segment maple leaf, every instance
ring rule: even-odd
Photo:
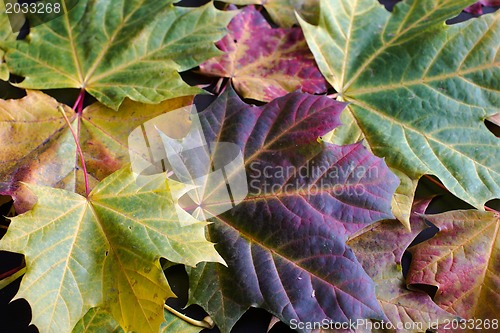
[[[422,217],[435,225],[440,231],[432,238],[409,249],[413,257],[407,277],[408,284],[424,284],[433,285],[439,287],[433,299],[439,306],[448,311],[468,319],[472,318],[491,319],[497,318],[500,304],[500,282],[497,275],[500,268],[500,221],[498,213],[468,210],[464,211],[454,211],[433,215],[426,215]]]
[[[422,292],[409,290],[406,286],[403,276],[401,263],[404,252],[419,233],[428,227],[420,217],[430,203],[429,199],[415,201],[413,206],[411,220],[411,232],[395,220],[379,221],[369,226],[350,238],[347,243],[353,250],[365,270],[375,283],[377,298],[387,317],[395,327],[387,332],[400,332],[411,333],[424,332],[428,329],[435,328],[446,319],[450,320],[457,320],[457,316],[448,313],[436,305],[428,295]]]
[[[77,324],[71,333],[126,333],[113,318],[113,317],[104,311],[97,308],[92,308]],[[162,333],[196,333],[201,332],[202,328],[191,325],[185,321],[165,310],[164,311],[164,322],[161,324],[159,332]]]
[[[326,139],[339,145],[362,140],[372,152],[385,158],[387,163],[401,179],[401,185],[394,199],[395,215],[408,226],[411,204],[417,181],[424,174],[434,174],[455,195],[481,210],[487,200],[500,197],[500,153],[498,139],[484,126],[484,119],[499,112],[500,99],[499,34],[499,12],[452,26],[444,25],[445,20],[454,16],[474,1],[467,0],[408,0],[398,3],[391,14],[375,0],[322,0],[319,26],[300,21],[307,41],[323,74],[339,94],[339,99],[350,103],[341,117],[343,125]]]
[[[308,48],[300,28],[281,29],[281,28],[273,29],[259,12],[252,6],[247,6],[237,15],[233,18],[228,27],[229,34],[216,44],[225,54],[209,60],[200,65],[200,72],[213,76],[230,77],[235,88],[244,97],[264,101],[268,101],[298,89],[310,93],[324,93],[327,89],[326,82],[316,65],[313,55]]]
[[[252,107],[242,102],[232,88],[228,87],[209,108],[198,115],[208,142],[230,142],[238,145],[243,152],[250,194],[231,211],[213,217],[208,230],[210,240],[217,243],[216,247],[229,266],[206,263],[188,270],[190,278],[190,302],[203,306],[223,332],[227,332],[250,306],[264,308],[288,324],[293,319],[301,321],[319,321],[326,319],[341,321],[358,318],[384,318],[376,299],[372,282],[345,243],[349,234],[375,221],[390,217],[390,199],[398,183],[397,177],[392,175],[382,160],[370,154],[362,144],[339,146],[317,141],[318,137],[339,125],[339,114],[346,105],[325,97],[295,92],[275,100],[262,107]],[[218,209],[208,205],[203,208],[208,211]]]
[[[411,225],[411,231],[406,230],[397,220],[382,220],[370,225],[351,236],[347,243],[352,249],[368,275],[372,278],[375,284],[377,298],[388,320],[394,325],[392,329],[388,328],[390,324],[386,323],[383,332],[387,333],[393,332],[410,333],[424,332],[428,329],[434,329],[447,320],[460,320],[460,317],[448,313],[433,302],[431,298],[425,293],[407,289],[402,270],[402,258],[405,251],[418,234],[429,226],[420,218],[420,214],[424,212],[431,200],[427,199],[415,200],[412,210]],[[329,329],[326,324],[322,329],[313,330],[314,333],[329,333],[352,332],[361,333],[382,332],[376,325],[371,326],[361,324],[356,326],[355,330],[343,329]],[[280,320],[274,317],[270,325],[270,327]]]
[[[196,66],[203,61],[219,54],[213,43],[223,37],[226,25],[234,14],[216,10],[211,3],[198,8],[173,7],[172,1],[120,0],[81,0],[68,13],[64,1],[61,2],[64,15],[32,28],[26,40],[14,42],[7,45],[6,61],[10,72],[26,78],[16,86],[32,89],[76,88],[84,89],[104,104],[116,110],[126,97],[144,103],[156,103],[171,98],[201,93],[201,90],[189,86],[183,82],[178,73]]]
[[[245,5],[254,4],[263,5],[275,23],[282,27],[291,27],[298,24],[295,14],[297,12],[311,22],[315,22],[317,20],[319,12],[319,0],[221,0],[224,2],[240,5]]]
[[[20,181],[33,184],[63,188],[72,192],[85,193],[83,175],[76,158],[76,146],[72,135],[62,115],[57,109],[59,103],[51,97],[41,92],[27,90],[27,96],[18,100],[0,100],[0,174],[0,193],[13,196],[17,212],[22,213],[30,209],[36,200],[29,190],[19,185]],[[90,184],[92,188],[101,180],[122,167],[129,161],[128,136],[133,129],[148,120],[169,111],[192,103],[192,97],[184,97],[165,101],[156,105],[149,105],[125,100],[117,114],[100,103],[95,103],[84,109],[80,117],[80,140],[90,178]],[[66,113],[74,128],[78,127],[78,115],[70,108],[65,106]],[[142,152],[131,152],[138,154]]]
[[[483,14],[483,6],[498,6],[500,5],[500,1],[496,0],[481,0],[470,6],[465,9],[465,11],[474,14],[478,15],[479,14]]]
[[[132,330],[157,333],[161,323],[165,299],[173,296],[159,263],[160,255],[173,262],[194,266],[202,260],[223,262],[212,244],[205,239],[204,230],[206,223],[197,221],[187,213],[180,215],[176,208],[178,196],[185,192],[180,184],[167,187],[165,173],[152,176],[144,186],[139,187],[129,167],[124,167],[98,184],[87,198],[65,190],[28,185],[38,198],[38,202],[31,211],[13,218],[7,233],[0,242],[1,250],[21,253],[25,255],[27,271],[22,281],[17,297],[27,299],[33,310],[33,323],[43,332],[69,332],[91,307],[100,307],[108,311],[126,331]]]

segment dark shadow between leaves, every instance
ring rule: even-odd
[[[5,100],[12,99],[20,99],[26,96],[26,93],[24,89],[21,89],[16,87],[12,85],[8,82],[0,80],[0,98]]]
[[[19,288],[22,278],[18,278],[18,279],[3,289],[0,290],[0,316],[2,319],[0,322],[0,332],[5,333],[9,333],[13,332],[20,333],[39,333],[38,329],[33,325],[30,325],[32,314],[29,303],[24,299],[19,299],[12,301]],[[2,264],[4,263],[3,251],[0,255]]]
[[[497,137],[500,137],[500,126],[499,126],[492,122],[488,120],[485,120],[484,123],[488,130],[492,133]]]
[[[212,0],[182,0],[173,4],[175,5],[173,6],[182,7],[199,7],[204,5],[210,2]]]
[[[500,6],[496,6],[498,7],[483,7],[483,14],[474,14],[463,11],[458,15],[457,16],[446,21],[446,25],[451,25],[466,21],[475,18],[482,16],[482,15],[494,12],[500,8]]]

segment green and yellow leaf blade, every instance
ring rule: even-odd
[[[106,312],[98,308],[92,308],[78,323],[73,330],[72,333],[126,333],[113,318],[113,317]],[[165,310],[164,311],[164,320],[161,325],[159,333],[196,333],[201,332],[202,328],[194,326]]]
[[[10,72],[26,78],[17,86],[32,89],[78,88],[86,90],[104,104],[117,110],[125,97],[141,102],[154,104],[171,98],[196,94],[202,90],[186,85],[177,72],[194,67],[203,61],[219,54],[213,43],[224,36],[227,24],[234,14],[218,11],[211,3],[198,8],[173,7],[172,1],[160,1],[154,2],[142,0],[127,1],[121,0],[99,1],[81,0],[75,7],[68,11],[63,2],[64,15],[32,28],[26,40],[8,43],[6,58]]]
[[[176,201],[171,197],[164,174],[153,176],[146,185],[138,186],[128,166],[107,178],[96,187],[87,199],[77,194],[63,190],[30,185],[31,189],[38,198],[38,202],[32,210],[13,219],[7,233],[0,243],[2,250],[22,253],[26,256],[27,270],[17,296],[27,299],[33,310],[33,323],[43,332],[69,332],[91,307],[101,307],[110,313],[124,329],[157,333],[162,320],[163,306],[166,298],[174,296],[166,280],[159,262],[161,256],[171,261],[193,266],[202,260],[223,262],[211,243],[205,239],[204,230],[206,223],[184,217],[179,221],[176,210]]]
[[[60,104],[57,100],[41,92],[28,90],[24,99],[0,100],[0,141],[4,144],[0,145],[0,193],[13,196],[17,213],[24,213],[32,207],[36,200],[32,193],[22,186],[18,182],[61,188],[81,194],[85,193],[82,170],[79,161],[75,162],[77,155],[74,139],[62,115],[57,109]],[[128,137],[131,131],[145,122],[167,112],[192,104],[192,95],[169,100],[156,104],[144,104],[125,99],[117,113],[100,103],[95,103],[84,109],[80,118],[80,142],[86,162],[91,189],[102,180],[129,162],[131,153],[135,155],[144,153],[128,150]],[[68,107],[63,106],[67,116],[73,127],[77,129],[78,115]]]

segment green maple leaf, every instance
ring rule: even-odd
[[[23,253],[26,258],[27,271],[24,277],[17,297],[27,299],[33,310],[33,323],[43,332],[69,332],[91,307],[100,307],[108,311],[125,330],[157,333],[161,324],[165,299],[173,296],[159,263],[160,255],[171,261],[193,266],[202,261],[223,261],[214,248],[205,238],[204,231],[205,223],[196,220],[188,214],[176,213],[177,198],[186,191],[180,184],[167,188],[165,174],[154,175],[143,187],[138,187],[130,168],[126,167],[109,176],[94,189],[88,198],[64,190],[29,185],[38,198],[38,202],[32,210],[13,219],[7,233],[0,243],[1,250]]]
[[[86,90],[104,104],[116,110],[125,97],[144,103],[157,103],[163,100],[179,96],[193,95],[202,91],[184,83],[178,73],[196,66],[203,61],[219,54],[213,43],[223,37],[226,31],[225,27],[234,14],[218,11],[210,4],[197,8],[173,7],[172,1],[118,0],[82,0],[68,12],[64,0],[61,7],[65,13],[59,17],[33,28],[26,40],[7,44],[6,61],[10,71],[26,78],[17,86],[33,89],[78,88]]]
[[[300,20],[308,43],[323,74],[338,92],[340,99],[350,103],[342,115],[343,126],[335,130],[329,141],[338,144],[345,144],[365,139],[365,143],[377,156],[384,156],[388,164],[402,181],[393,201],[394,214],[409,227],[409,213],[417,180],[424,174],[435,174],[451,192],[479,209],[490,199],[500,197],[500,146],[497,139],[484,125],[485,119],[499,112],[500,98],[500,35],[499,12],[452,26],[445,26],[444,21],[456,15],[474,0],[406,0],[396,6],[392,14],[388,12],[375,0],[322,0],[319,25],[315,26]]]

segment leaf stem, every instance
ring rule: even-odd
[[[83,89],[81,89],[76,101],[73,107],[72,108],[75,112],[80,113],[82,112],[83,108],[84,99],[85,95],[85,90]]]
[[[80,138],[81,116],[83,112],[83,107],[85,95],[85,90],[86,89],[82,88],[72,109],[76,112],[78,116],[77,123],[77,137]]]
[[[25,264],[21,264],[21,265],[8,271],[4,273],[0,274],[0,280],[2,280],[10,276],[20,270],[21,270],[24,265]]]
[[[0,281],[0,290],[1,290],[6,287],[13,282],[26,273],[26,267],[20,268],[22,269],[17,268],[6,273],[2,274],[2,276],[4,276],[10,273],[10,274],[12,274],[5,278],[1,278]],[[11,273],[11,272],[15,270],[15,272],[13,273]]]
[[[76,146],[81,162],[84,175],[85,188],[85,192],[87,199],[90,193],[89,188],[89,184],[87,171],[84,156],[80,145],[78,136],[75,132],[62,106],[60,105],[59,104],[58,109],[62,114],[66,122],[69,127],[74,139]]]
[[[443,190],[448,191],[448,189],[441,183],[432,177],[433,176],[428,175],[424,175],[424,177],[442,189],[445,189]]]
[[[485,205],[484,207],[485,209],[486,210],[491,212],[500,213],[500,212]]]
[[[217,95],[219,95],[221,91],[222,85],[224,80],[225,79],[221,77],[217,82],[217,83],[214,89],[214,93]]]
[[[176,316],[192,325],[203,328],[212,329],[215,325],[212,319],[208,316],[206,317],[202,320],[201,321],[193,319],[179,312],[166,304],[165,303],[164,308]]]

